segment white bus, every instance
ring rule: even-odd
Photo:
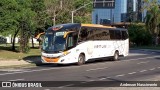
[[[92,24],[81,24],[75,23],[73,24],[63,24],[51,27],[44,33],[44,37],[42,47],[42,52],[41,59],[43,63],[54,63],[61,64],[76,63],[79,65],[84,64],[86,61],[91,60],[98,59],[96,58],[112,57],[112,60],[118,60],[119,58],[119,56],[128,56],[129,46],[128,31],[125,29],[107,26]]]

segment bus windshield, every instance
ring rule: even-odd
[[[56,32],[54,33],[49,33],[45,35],[44,34],[44,38],[42,48],[43,51],[60,52],[63,51],[66,49],[65,43],[66,45],[66,39],[64,37],[64,33],[66,32]]]

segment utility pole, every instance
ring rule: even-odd
[[[63,1],[61,0],[60,3],[60,7],[62,11],[63,5]]]
[[[72,23],[74,23],[74,12],[75,12],[83,8],[84,8],[90,4],[92,4],[92,2],[90,2],[82,6],[75,10],[71,11],[72,15]]]

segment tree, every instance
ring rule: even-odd
[[[80,7],[84,6],[85,4],[93,2],[90,0],[45,0],[46,11],[49,17],[48,18],[53,21],[53,25],[58,24],[66,23],[70,23],[71,21],[71,11],[75,10]],[[88,5],[85,7],[79,10],[74,13],[75,19],[75,23],[89,23],[91,22],[91,18],[92,4],[91,4],[89,5]]]
[[[90,0],[74,0],[73,6],[74,6],[73,10],[74,10],[83,6],[86,4],[89,4],[83,8],[79,9],[81,10],[76,11],[75,16],[74,14],[75,18],[75,22],[78,23],[91,23],[91,15],[93,4],[92,6],[92,1]]]
[[[49,17],[47,18],[51,20],[52,20],[53,24],[52,25],[58,24],[67,23],[71,22],[71,11],[73,8],[73,4],[74,0],[45,0],[46,11]]]
[[[158,44],[158,36],[159,32],[160,20],[160,11],[159,7],[158,0],[144,0],[145,5],[144,3],[144,9],[147,9],[147,14],[145,18],[145,20],[146,26],[152,36],[154,45],[157,46]]]
[[[48,17],[46,11],[45,13],[46,10],[44,9],[46,9],[44,4],[44,0],[32,0],[31,3],[32,3],[31,7],[32,11],[36,12],[36,18],[35,16],[36,24],[36,25],[33,29],[31,33],[32,33],[31,40],[32,38],[32,47],[34,47],[34,46],[33,37],[34,39],[33,33],[34,35],[42,31],[44,32],[45,30],[45,25],[47,21],[46,19],[48,19],[45,17]]]
[[[18,12],[20,9],[18,3],[17,4],[16,0],[0,0],[1,9],[0,12],[0,29],[2,34],[6,36],[11,35],[13,37],[12,44],[12,50],[15,51],[15,39],[19,31],[19,27],[18,24],[19,24],[17,20],[18,20]]]
[[[28,42],[29,44],[29,39],[32,34],[31,32],[33,31],[36,26],[36,19],[35,21],[36,14],[35,12],[31,10],[32,3],[31,0],[24,0],[26,1],[22,0],[17,0],[17,3],[21,6],[19,7],[20,9],[19,14],[18,18],[19,16],[18,22],[19,22],[20,38],[20,51],[24,53],[28,52],[29,50],[29,46]]]
[[[145,24],[141,23],[132,23],[128,28],[129,33],[130,43],[133,45],[140,46],[147,45],[151,45],[152,40],[151,37],[152,39],[151,35],[148,30],[146,30]]]

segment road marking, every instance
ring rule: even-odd
[[[55,68],[50,68],[37,70],[25,71],[16,72],[4,73],[0,74],[0,76],[8,75],[19,74],[25,73],[34,72],[46,71],[53,70],[64,69],[68,69],[73,67],[66,67],[57,68],[53,67]],[[152,57],[141,58],[133,59],[124,60],[122,61],[127,61],[134,60],[132,61],[143,59],[153,58],[158,57],[160,56],[154,56]],[[86,66],[91,66],[96,65],[98,64],[94,64],[90,65],[83,65]],[[73,68],[79,68],[81,66],[73,66],[75,67]],[[99,64],[104,64],[109,63],[107,62],[105,63],[101,63]],[[107,69],[105,68],[99,68],[100,69]],[[160,67],[159,66],[159,68],[160,68]],[[90,70],[89,69],[89,71],[90,71]],[[91,71],[92,71],[92,70],[91,69]],[[97,69],[98,69],[98,68],[97,68]]]
[[[102,67],[104,68],[99,68],[86,70],[87,71],[91,71],[100,70],[108,68],[109,67]]]
[[[89,82],[96,81],[94,80],[89,80]]]
[[[16,79],[14,80],[7,80],[10,81],[23,81],[25,79]]]
[[[51,90],[49,89],[43,89],[46,90]]]
[[[121,77],[126,75],[124,74],[120,74],[122,75],[117,75],[114,77]]]
[[[58,87],[58,88],[62,88],[72,86],[75,84],[69,84],[67,85],[66,85]]]
[[[144,62],[140,62],[136,64],[144,64],[150,62],[148,61]]]
[[[96,81],[94,80],[88,80],[90,81],[80,82],[82,83],[86,83]]]
[[[101,80],[105,80],[107,78],[100,78],[102,79],[98,79]]]
[[[151,68],[153,69],[148,69],[151,70],[155,70],[155,68]]]
[[[148,70],[142,70],[139,72],[146,72]]]
[[[35,72],[42,71],[46,71],[56,69],[61,69],[59,68],[47,68],[49,69],[44,69],[36,70],[26,71],[16,72],[10,73],[6,73],[0,74],[0,76],[12,74],[17,74],[29,72]]]
[[[128,57],[129,56],[138,56],[142,55],[146,55],[148,54],[144,54],[136,53],[129,53]]]
[[[12,69],[0,69],[0,71],[4,71],[11,72],[17,72],[26,70],[30,70],[28,69],[14,69],[10,68]]]
[[[127,73],[131,75],[136,73],[138,72],[130,72],[132,73]]]
[[[17,72],[5,73],[0,74],[0,76],[8,75],[17,74],[27,73],[32,72],[36,72],[45,71],[54,70],[65,69],[69,69],[73,67],[65,67],[57,68],[53,67],[55,68],[49,68],[36,70],[26,71]],[[78,66],[74,67],[77,68],[78,68]]]
[[[160,70],[160,67],[156,67],[159,68]]]
[[[111,78],[112,77],[107,77],[107,79]]]

